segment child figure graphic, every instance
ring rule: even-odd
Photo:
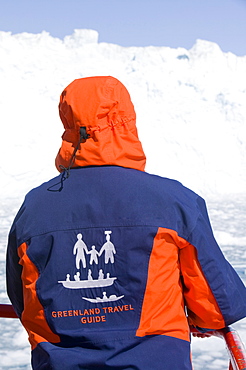
[[[98,264],[98,260],[99,252],[96,250],[95,245],[93,245],[91,250],[87,252],[89,253],[87,254],[90,254],[90,263],[89,261],[90,265],[92,265],[94,261],[95,264]]]

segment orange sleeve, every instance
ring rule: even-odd
[[[153,248],[150,256],[147,283],[143,303],[140,322],[136,335],[138,336],[153,335],[163,335],[170,336],[184,340],[189,341],[189,329],[185,313],[182,289],[182,285],[180,279],[179,256],[179,251],[178,242],[180,246],[188,244],[185,240],[179,237],[175,231],[163,228],[159,228],[157,233],[154,239]]]
[[[29,341],[33,350],[39,342],[51,342],[56,343],[60,342],[60,337],[54,334],[51,330],[45,318],[44,309],[41,304],[38,298],[36,290],[36,282],[39,276],[38,271],[36,267],[31,261],[26,253],[27,249],[27,244],[23,242],[18,249],[18,254],[20,258],[19,264],[23,266],[22,277],[23,286],[24,304],[24,310],[21,317],[21,321],[23,325],[27,331],[29,335]]]
[[[189,243],[187,246],[181,249],[179,254],[181,271],[183,282],[183,292],[188,316],[189,324],[209,329],[219,329],[225,327],[225,323],[222,314],[209,285],[203,273],[197,257],[197,252],[194,246]]]

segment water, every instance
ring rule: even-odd
[[[215,236],[227,260],[232,264],[246,285],[246,195],[232,195],[225,197],[226,196],[210,199],[207,203],[208,209],[211,222]],[[224,370],[229,368],[228,363],[228,356],[224,341],[219,338],[214,337],[212,338],[193,338],[192,343],[192,350],[194,369],[197,370],[208,369]],[[231,326],[237,330],[243,342],[246,343],[246,318]]]
[[[234,196],[211,198],[207,203],[210,217],[216,238],[220,245],[222,250],[226,257],[236,269],[238,273],[246,284],[246,196],[232,195]],[[0,369],[8,369],[17,370],[21,369],[30,370],[30,349],[26,334],[18,319],[8,319],[0,318],[0,331],[1,335],[0,344]],[[194,370],[202,370],[206,369],[223,370],[228,369],[228,356],[224,341],[218,338],[192,338],[192,351]],[[1,227],[0,232],[0,303],[10,303],[6,294],[5,275],[5,257],[8,231],[15,215],[20,205],[20,199],[8,199],[0,202],[0,223]],[[233,326],[240,334],[242,340],[246,343],[246,318]]]

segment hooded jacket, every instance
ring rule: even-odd
[[[108,165],[115,165],[132,168],[143,171],[145,167],[145,156],[137,134],[135,110],[127,90],[121,82],[114,78],[110,77],[91,77],[75,80],[65,89],[61,95],[59,107],[59,113],[65,129],[62,139],[62,145],[56,159],[56,166],[59,171],[64,167],[68,166],[76,146],[79,140],[79,128],[85,126],[90,138],[79,148],[74,161],[73,166]]]
[[[62,93],[58,110],[65,129],[55,165],[62,174],[28,193],[10,231],[7,255],[7,287],[10,300],[28,333],[32,349],[32,365],[34,369],[46,369],[161,370],[191,370],[189,325],[205,328],[220,329],[246,316],[246,296],[245,287],[232,267],[225,259],[214,238],[203,199],[176,181],[144,173],[145,157],[137,133],[135,111],[126,88],[114,77],[94,77],[75,80]],[[59,190],[54,192],[65,171],[70,176]],[[87,135],[81,135],[81,128],[86,128]]]

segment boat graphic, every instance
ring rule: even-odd
[[[103,287],[107,287],[113,285],[114,281],[118,278],[114,277],[110,277],[103,279],[83,280],[72,281],[68,280],[63,281],[59,281],[57,282],[63,284],[64,287],[70,289],[92,288]]]
[[[116,301],[123,298],[125,296],[123,295],[122,295],[118,297],[115,295],[111,295],[108,297],[106,296],[106,292],[103,292],[103,298],[98,297],[94,298],[92,298],[82,297],[82,299],[86,300],[92,303],[102,303]]]

